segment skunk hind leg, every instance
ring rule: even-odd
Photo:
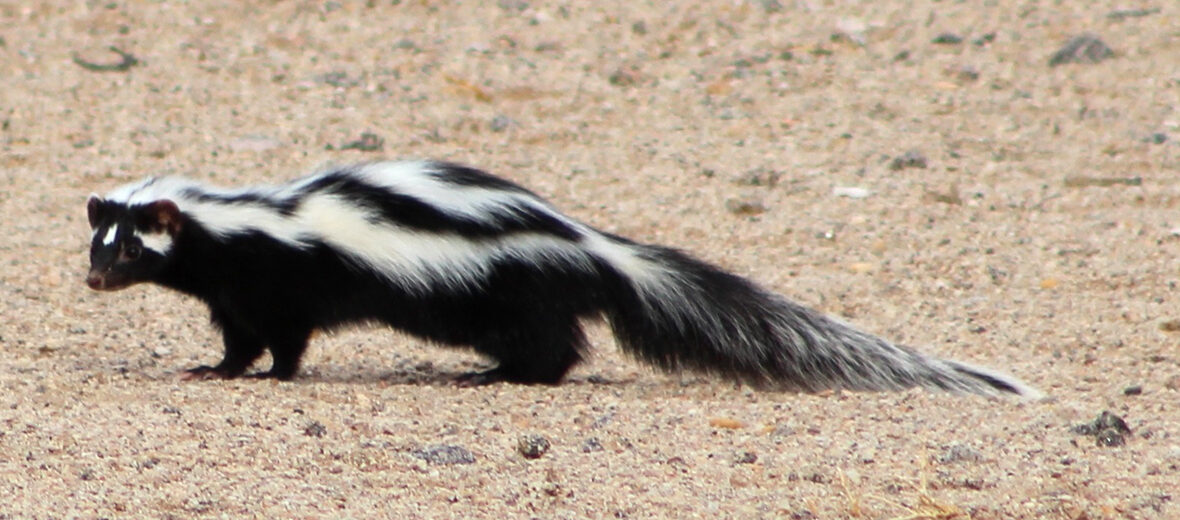
[[[552,316],[539,316],[537,320],[530,320],[529,326],[520,326],[493,334],[475,345],[475,350],[497,361],[497,366],[489,370],[464,374],[455,382],[461,386],[479,386],[503,382],[522,384],[537,384],[554,385],[560,383],[573,366],[580,362],[587,347],[587,341],[579,321],[574,317],[559,320]]]

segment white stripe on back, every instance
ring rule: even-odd
[[[596,256],[638,281],[654,279],[650,275],[663,271],[656,264],[639,257],[631,247],[614,241],[558,212],[545,202],[526,193],[450,183],[436,177],[437,165],[424,161],[374,163],[320,173],[280,186],[262,186],[231,190],[207,187],[183,178],[167,177],[151,179],[115,190],[107,198],[133,206],[167,198],[216,236],[222,237],[252,231],[263,233],[288,245],[304,249],[319,241],[388,279],[411,290],[426,292],[439,285],[456,290],[481,285],[495,262],[511,259],[538,265],[558,265],[592,269],[591,255]],[[524,207],[547,214],[578,231],[582,238],[577,242],[545,233],[520,232],[496,237],[473,238],[454,233],[431,232],[402,227],[336,194],[305,191],[323,176],[342,172],[380,190],[407,195],[453,215],[494,224],[493,214]],[[292,214],[286,215],[263,203],[198,200],[201,193],[223,197],[254,195],[276,202],[302,199]],[[167,236],[156,237],[142,236],[145,246],[165,253],[172,243]]]
[[[407,161],[391,163],[374,163],[362,165],[356,174],[357,178],[367,183],[390,191],[407,195],[429,204],[450,214],[487,221],[486,217],[494,211],[523,207],[540,210],[571,226],[578,224],[540,200],[524,193],[492,189],[486,187],[458,185],[441,180],[434,175],[439,167],[428,161]]]

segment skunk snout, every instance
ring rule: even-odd
[[[91,289],[98,290],[103,290],[106,284],[104,274],[96,270],[91,270],[86,277],[86,283]]]

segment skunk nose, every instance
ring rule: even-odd
[[[86,278],[87,285],[92,289],[97,290],[101,290],[105,284],[105,278],[101,272],[91,270]]]

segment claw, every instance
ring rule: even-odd
[[[272,379],[282,381],[286,381],[292,379],[292,376],[283,376],[276,373],[272,371],[265,371],[261,372],[258,372],[251,374],[246,375],[245,377],[251,379],[257,379],[261,380]]]
[[[212,367],[203,365],[190,369],[184,371],[180,376],[182,381],[200,381],[218,379],[231,379],[236,377],[217,367]]]

